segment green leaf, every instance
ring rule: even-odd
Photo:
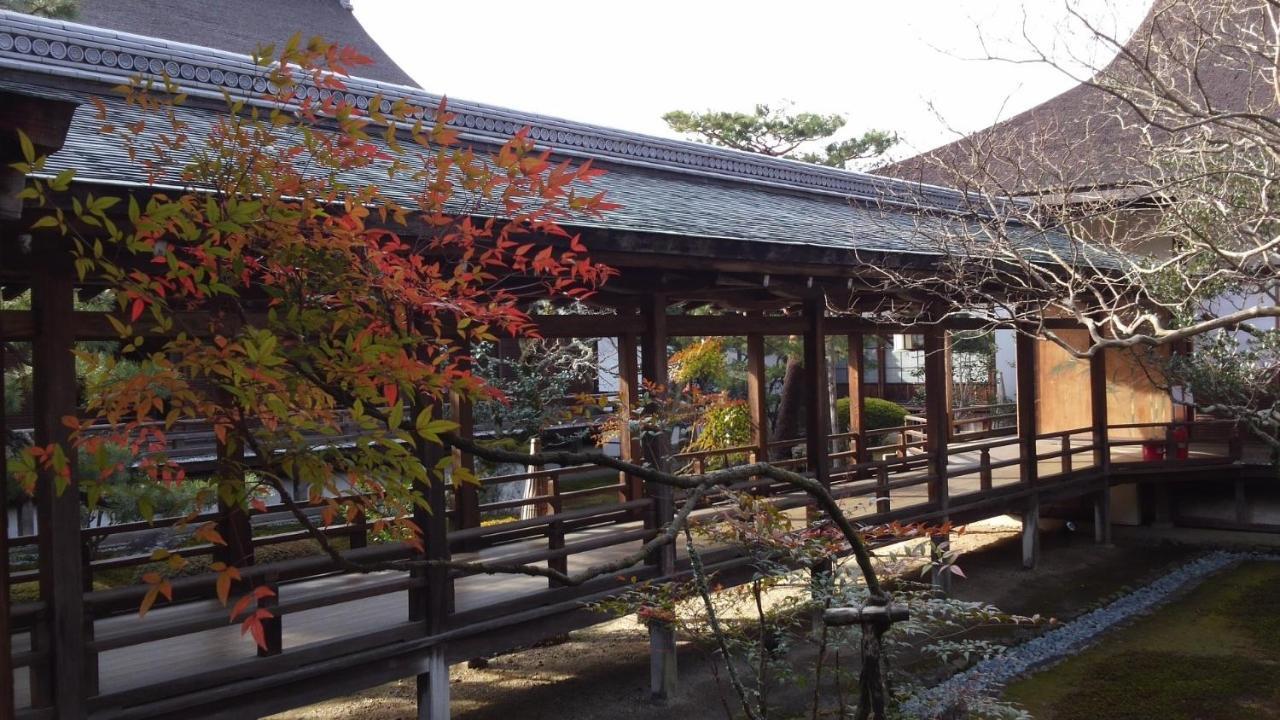
[[[30,164],[35,162],[36,158],[35,148],[29,136],[19,128],[17,131],[21,148],[22,155],[26,162]]]

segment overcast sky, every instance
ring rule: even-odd
[[[847,135],[870,127],[897,131],[904,140],[891,155],[902,158],[943,143],[1046,100],[1075,84],[1060,72],[1040,64],[1018,64],[981,59],[988,55],[1027,57],[1023,32],[1062,59],[1070,54],[1103,63],[1112,51],[1095,43],[1070,19],[1064,0],[776,0],[772,2],[703,0],[481,0],[474,2],[419,0],[355,0],[355,12],[372,36],[428,91],[633,131],[676,137],[659,118],[666,110],[749,109],[757,102],[793,101],[797,109],[839,113],[848,117]],[[1126,38],[1143,16],[1150,0],[1070,0],[1072,6],[1107,32]]]

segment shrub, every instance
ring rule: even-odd
[[[891,427],[903,426],[907,412],[905,408],[893,402],[877,398],[866,398],[865,403],[865,412],[864,416],[866,424],[865,431]],[[849,427],[850,400],[846,397],[837,400],[837,414],[840,431],[847,432]]]

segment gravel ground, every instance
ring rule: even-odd
[[[648,701],[648,636],[633,618],[621,618],[569,634],[566,641],[491,658],[486,668],[452,667],[451,674],[452,715],[459,720],[585,720],[598,718],[708,720],[726,717],[707,658],[696,648],[682,643],[679,652],[679,693],[665,706]],[[1045,532],[1041,565],[1034,571],[1021,570],[1017,520],[999,518],[969,526],[969,531],[952,539],[967,579],[956,578],[952,593],[963,599],[989,601],[1010,612],[1070,618],[1127,586],[1192,556],[1192,550],[1179,547],[1105,547],[1093,545],[1087,533]],[[412,679],[376,687],[360,695],[345,697],[273,716],[274,720],[391,720],[416,717]],[[812,690],[791,689],[797,707]]]

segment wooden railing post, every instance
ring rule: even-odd
[[[350,523],[351,527],[348,536],[349,548],[354,549],[363,548],[367,546],[368,532],[368,527],[367,516],[363,508],[358,508]]]
[[[37,446],[56,444],[66,448],[70,473],[69,483],[59,492],[54,472],[41,469],[36,491],[37,495],[40,596],[47,605],[48,641],[49,662],[31,672],[33,705],[53,704],[58,718],[77,718],[85,715],[85,699],[97,666],[86,657],[85,646],[80,502],[75,454],[69,447],[69,429],[61,422],[64,416],[76,414],[78,382],[75,369],[73,328],[74,297],[73,274],[63,256],[46,258],[47,265],[33,277],[32,313],[37,333],[33,343],[34,441]]]
[[[1073,468],[1073,463],[1071,451],[1071,439],[1069,433],[1064,432],[1061,437],[1061,473],[1066,474],[1071,473]]]
[[[1235,463],[1241,462],[1243,458],[1243,441],[1241,432],[1238,424],[1233,424],[1231,428],[1228,444],[1228,451],[1229,459]]]
[[[548,547],[550,551],[563,550],[566,544],[564,522],[557,517],[563,512],[563,503],[561,495],[561,479],[559,473],[551,474],[550,481],[553,499],[551,505],[554,519],[548,525]],[[567,574],[568,570],[568,562],[566,554],[548,559],[548,567],[553,570]],[[556,579],[549,579],[549,585],[554,588],[561,584]]]
[[[1107,401],[1107,370],[1105,349],[1097,349],[1090,358],[1090,388],[1093,455],[1095,468],[1105,476],[1110,473],[1109,423]]]
[[[945,523],[948,519],[946,513],[949,507],[948,448],[952,425],[951,400],[950,345],[944,330],[934,327],[925,332],[924,344],[926,447],[928,455],[928,473],[930,477],[928,489],[929,501],[942,513],[941,521]],[[949,591],[951,572],[936,565],[931,579],[934,586],[944,592]],[[931,538],[935,560],[949,543],[949,534],[936,532]]]
[[[993,480],[991,464],[991,454],[989,448],[983,447],[980,451],[980,490],[990,490],[993,484]]]
[[[848,356],[847,379],[849,390],[849,429],[852,434],[850,438],[851,448],[854,452],[853,461],[857,464],[868,462],[870,458],[865,432],[865,400],[864,383],[865,367],[864,336],[860,333],[851,333],[847,335]]]
[[[747,334],[747,380],[748,410],[752,426],[752,443],[755,448],[756,462],[766,462],[770,459],[769,446],[769,433],[767,407],[767,393],[768,381],[765,361],[764,336],[757,334]]]
[[[891,492],[889,486],[889,474],[887,465],[880,465],[877,469],[877,485],[876,508],[877,512],[885,513],[890,512],[892,508],[891,501]]]
[[[1176,464],[1178,460],[1178,442],[1175,428],[1178,426],[1172,422],[1165,426],[1165,460],[1167,464]]]

